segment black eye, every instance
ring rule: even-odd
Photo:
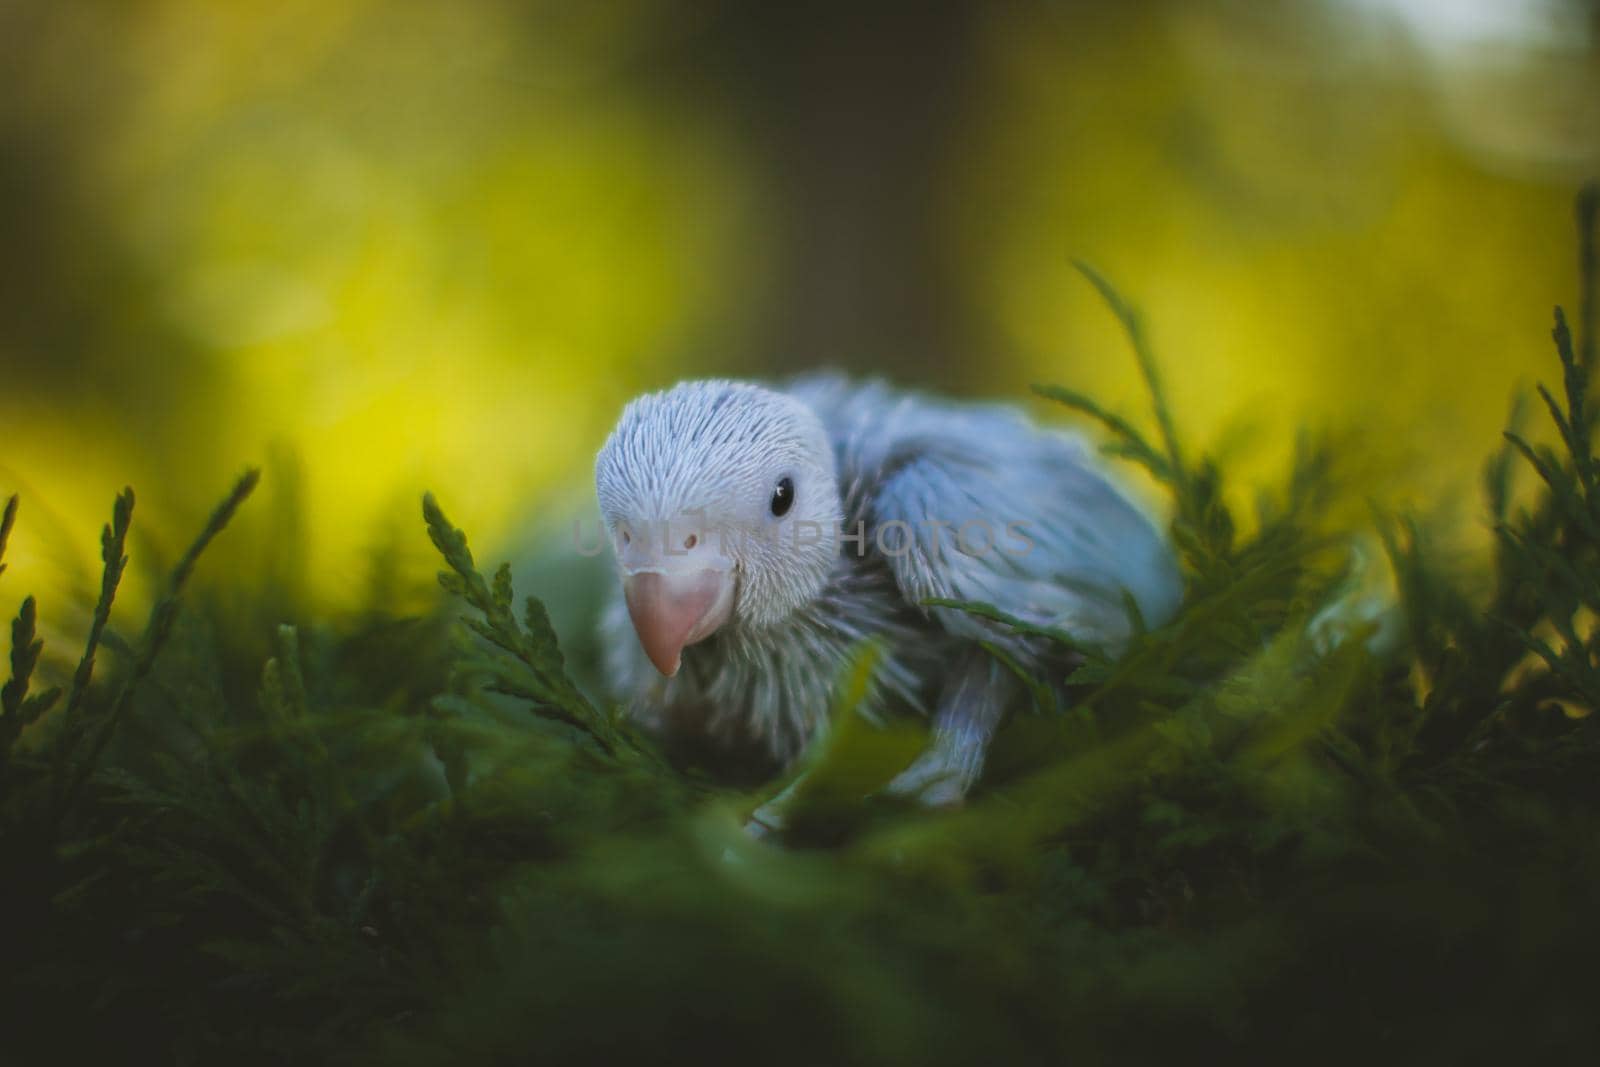
[[[788,513],[793,504],[795,495],[793,483],[790,478],[784,477],[777,483],[770,504],[771,513],[776,517],[781,517]]]

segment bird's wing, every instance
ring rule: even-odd
[[[1007,408],[918,403],[900,406],[891,444],[882,451],[882,477],[870,495],[868,526],[874,549],[884,556],[905,598],[915,605],[933,597],[985,603],[1028,622],[1062,628],[1082,643],[1112,650],[1130,635],[1139,617],[1152,626],[1175,611],[1182,587],[1170,550],[1149,520],[1115,489],[1074,438],[1035,427],[1020,412]],[[975,613],[936,607],[931,612],[947,631],[984,640],[1009,639],[1010,632]]]

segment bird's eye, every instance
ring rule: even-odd
[[[792,506],[795,494],[793,482],[789,477],[783,477],[776,485],[770,504],[771,513],[776,517],[781,517],[788,513]]]

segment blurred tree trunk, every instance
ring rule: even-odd
[[[778,372],[820,366],[883,370],[906,381],[955,383],[981,381],[982,347],[954,272],[956,257],[941,200],[959,145],[960,121],[969,106],[976,49],[974,8],[964,3],[823,4],[729,4],[693,50],[713,67],[710,91],[724,97],[742,135],[764,155],[776,201],[773,285],[752,339],[756,358]]]

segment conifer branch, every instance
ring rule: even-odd
[[[103,528],[101,540],[103,567],[101,587],[83,652],[74,674],[66,705],[62,713],[61,734],[56,746],[55,763],[57,783],[63,781],[62,771],[78,739],[80,729],[79,716],[82,702],[91,682],[96,655],[109,619],[114,599],[128,560],[124,552],[135,502],[133,490],[126,486],[114,501],[112,522]]]
[[[543,604],[531,595],[526,601],[522,625],[513,612],[514,593],[508,564],[502,564],[489,583],[478,571],[464,532],[451,524],[430,492],[423,497],[423,515],[432,542],[451,569],[439,573],[440,586],[475,609],[482,618],[463,618],[466,627],[507,655],[476,660],[470,665],[490,676],[490,689],[529,701],[537,714],[565,723],[584,733],[609,755],[618,754],[618,737],[614,725],[598,713],[567,675],[558,642]]]
[[[1189,473],[1183,459],[1180,444],[1159,372],[1159,368],[1146,336],[1141,319],[1136,309],[1124,299],[1111,283],[1093,267],[1081,260],[1074,260],[1074,265],[1095,288],[1122,326],[1131,346],[1148,391],[1175,487],[1182,493],[1188,489]]]
[[[18,505],[18,496],[14,493],[7,501],[3,512],[0,516],[0,574],[4,574],[5,568],[3,558],[8,540],[15,521]]]
[[[167,590],[153,608],[134,663],[110,710],[100,724],[82,761],[78,763],[57,804],[57,819],[73,806],[117,727],[127,713],[139,685],[149,673],[170,635],[178,615],[181,595],[200,556],[216,536],[221,533],[259,482],[259,469],[249,469],[236,483],[224,500],[213,510],[205,526],[180,559],[168,580]],[[124,524],[131,519],[132,495],[127,494],[118,501],[127,500]]]
[[[0,688],[0,768],[7,762],[12,748],[22,731],[52,706],[60,696],[60,690],[54,688],[32,697],[28,695],[32,675],[42,651],[43,642],[35,637],[36,607],[34,597],[28,596],[23,600],[18,615],[12,624],[11,669],[10,679]]]

